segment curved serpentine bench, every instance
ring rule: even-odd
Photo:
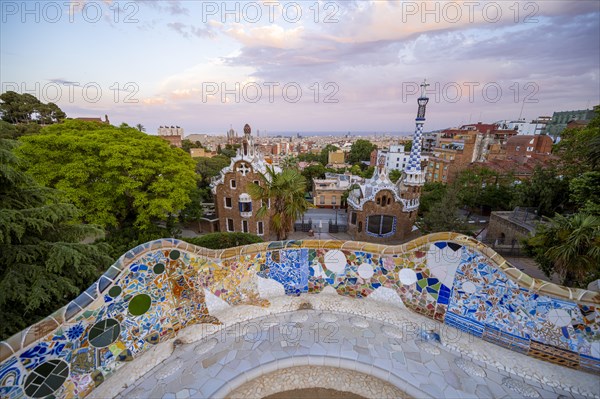
[[[221,250],[208,250],[174,239],[163,239],[140,245],[122,256],[94,285],[54,314],[0,344],[0,398],[45,397],[52,394],[57,397],[114,396],[126,390],[125,381],[134,381],[177,351],[180,345],[196,341],[220,343],[209,338],[244,321],[287,313],[293,323],[320,318],[340,321],[338,327],[373,329],[368,338],[386,335],[390,339],[411,335],[419,350],[439,353],[439,347],[514,373],[528,363],[541,383],[585,396],[600,397],[593,384],[600,372],[600,293],[564,287],[529,277],[512,266],[490,248],[472,238],[454,233],[435,233],[396,247],[360,242],[306,240],[264,243]],[[282,358],[280,366],[264,361],[243,378],[232,374],[230,384],[214,386],[203,394],[221,396],[252,391],[251,378],[267,378],[269,373],[282,372],[283,364],[299,367],[297,373],[310,373],[310,367],[339,367],[349,373],[361,372],[389,383],[388,393],[399,387],[392,370],[376,367],[380,360],[370,360],[351,367],[342,360],[324,356],[315,364],[315,354],[309,349],[296,363]],[[518,353],[510,367],[496,361],[507,353],[496,345]],[[534,371],[541,366],[547,374],[566,375],[567,382],[547,380]],[[405,383],[400,389],[406,396],[421,396],[425,391]],[[462,370],[475,370],[480,366],[458,357],[455,362]],[[505,385],[527,397],[528,390],[509,380]],[[448,339],[448,331],[468,333],[459,339]],[[353,313],[362,317],[334,316]],[[399,344],[396,350],[411,351]],[[347,334],[339,339],[353,341]],[[284,323],[283,318],[270,323]]]

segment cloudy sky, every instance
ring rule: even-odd
[[[0,0],[1,12],[0,51],[0,79],[3,91],[31,92],[44,101],[55,101],[70,117],[108,115],[112,123],[143,124],[149,133],[155,133],[159,125],[180,125],[189,133],[223,133],[232,125],[240,131],[244,123],[267,132],[354,131],[397,133],[413,131],[418,84],[426,77],[430,99],[426,127],[432,130],[471,122],[551,115],[555,111],[588,108],[600,103],[600,1],[444,1],[440,2],[404,1],[259,1],[255,2],[217,1],[116,1],[28,2]]]

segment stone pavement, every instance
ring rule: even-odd
[[[401,328],[378,320],[352,315],[316,310],[302,310],[263,317],[234,324],[194,343],[178,346],[169,357],[121,393],[117,398],[155,398],[174,399],[220,397],[260,397],[283,391],[291,378],[277,377],[277,372],[297,366],[299,375],[310,368],[321,367],[318,376],[332,374],[329,379],[334,385],[321,387],[342,390],[346,387],[341,376],[346,371],[374,377],[380,384],[366,383],[365,392],[355,392],[368,397],[467,398],[534,398],[581,397],[559,389],[515,375],[478,361],[473,361],[433,340],[423,340],[415,324]],[[289,390],[301,387],[290,383]]]

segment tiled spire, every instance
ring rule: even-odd
[[[425,79],[421,85],[421,94],[417,101],[419,106],[416,121],[416,128],[413,139],[411,152],[409,158],[408,165],[406,169],[406,174],[413,174],[422,172],[421,169],[421,153],[422,141],[423,127],[425,119],[426,106],[429,100],[425,92],[426,88],[428,85]]]

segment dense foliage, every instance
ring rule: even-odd
[[[554,150],[561,157],[559,165],[554,169],[536,172],[540,175],[536,182],[532,178],[531,187],[524,196],[534,196],[545,208],[539,213],[554,215],[547,223],[537,226],[536,235],[524,241],[526,252],[534,257],[542,269],[548,276],[558,272],[564,285],[586,287],[588,283],[600,277],[600,157],[600,110],[596,116],[585,128],[568,130],[562,133],[562,140]]]
[[[8,91],[0,95],[0,112],[2,121],[14,124],[25,124],[34,122],[45,125],[56,123],[61,121],[66,118],[66,114],[55,104],[51,102],[46,104],[37,99],[36,97],[28,93],[20,94],[13,91]]]
[[[185,241],[198,246],[211,249],[223,249],[233,247],[246,245],[263,242],[262,238],[253,234],[238,232],[217,232],[191,238],[181,238]]]
[[[60,190],[66,198],[83,212],[82,219],[87,222],[97,224],[105,228],[125,226],[131,224],[140,230],[150,229],[155,221],[164,221],[180,212],[191,201],[190,193],[196,186],[195,163],[185,151],[170,147],[167,142],[157,137],[149,136],[133,128],[125,127],[118,128],[100,123],[76,121],[68,121],[41,129],[41,134],[22,137],[23,144],[19,152],[30,161],[27,171],[42,184]]]
[[[359,139],[352,144],[350,151],[348,155],[348,162],[352,164],[361,162],[362,161],[369,161],[371,153],[374,149],[377,149],[377,146],[367,140]]]
[[[80,214],[73,205],[62,202],[56,191],[42,187],[21,170],[22,163],[13,152],[17,142],[0,139],[0,254],[0,329],[0,339],[4,339],[57,310],[94,282],[98,277],[112,262],[107,244],[84,244],[81,240],[103,235],[102,230],[94,226],[80,224],[75,221]]]

